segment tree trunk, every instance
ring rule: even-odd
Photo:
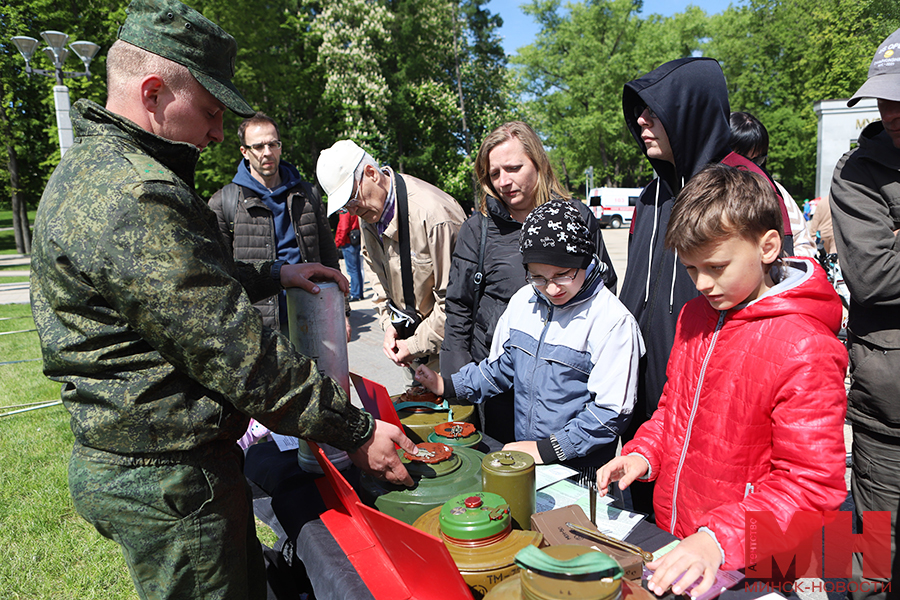
[[[4,106],[0,106],[0,130],[6,142],[8,162],[8,169],[10,177],[11,201],[13,216],[13,224],[16,246],[18,254],[31,254],[31,236],[25,199],[19,187],[19,178],[16,151],[12,143],[13,138]],[[4,96],[2,86],[0,86],[0,97]]]

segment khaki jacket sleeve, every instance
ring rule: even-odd
[[[433,267],[434,284],[433,288],[434,304],[432,311],[421,323],[412,337],[407,340],[409,352],[414,356],[426,356],[439,354],[444,333],[445,311],[445,300],[452,255],[461,223],[445,221],[433,226],[428,233],[428,241]]]

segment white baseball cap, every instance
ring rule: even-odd
[[[331,147],[321,152],[317,161],[316,171],[318,180],[327,195],[327,212],[328,216],[344,207],[350,199],[354,184],[354,172],[367,153],[352,140],[340,140]]]

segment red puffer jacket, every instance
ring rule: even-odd
[[[771,511],[783,531],[796,510],[836,510],[846,497],[843,429],[846,407],[844,380],[848,359],[846,350],[835,337],[841,321],[841,304],[820,267],[809,259],[791,258],[787,264],[797,269],[765,296],[739,310],[716,312],[702,296],[689,302],[679,317],[674,347],[667,368],[668,380],[658,409],[624,448],[621,454],[640,453],[651,464],[650,478],[657,480],[654,498],[657,525],[682,539],[706,526],[713,532],[724,553],[726,569],[744,568],[745,511]]]

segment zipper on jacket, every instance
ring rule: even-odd
[[[534,412],[536,404],[534,397],[534,378],[541,351],[542,346],[552,318],[554,306],[548,302],[548,311],[544,323],[538,344],[535,350],[534,365],[530,375],[529,388],[530,392],[529,397],[530,408],[529,406],[528,431],[533,433],[534,425]]]
[[[699,402],[699,396],[701,392],[707,366],[714,348],[720,331],[723,325],[727,311],[720,311],[718,321],[707,352],[703,361],[694,396],[685,436],[684,442],[677,466],[673,488],[672,505],[672,515],[670,528],[670,532],[674,535],[677,519],[677,498],[680,476],[686,456],[686,454],[690,441],[691,433]]]
[[[754,487],[752,483],[747,483],[745,487],[745,489],[744,498],[745,498],[749,495],[754,492]]]

